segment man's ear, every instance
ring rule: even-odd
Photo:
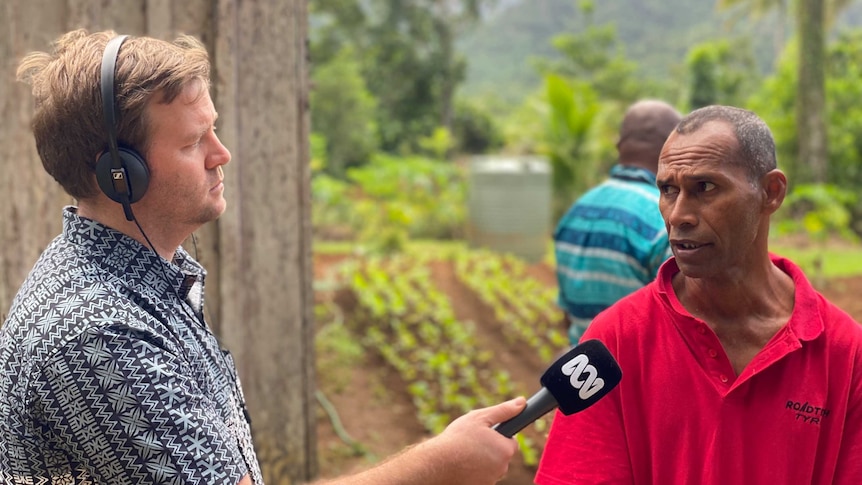
[[[780,169],[773,169],[767,173],[762,177],[763,197],[764,195],[763,206],[763,210],[769,214],[772,214],[780,208],[786,195],[787,187],[787,180],[785,175]]]

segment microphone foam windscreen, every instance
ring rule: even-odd
[[[593,339],[582,342],[573,348],[550,367],[541,378],[541,383],[554,396],[562,413],[568,415],[581,411],[592,405],[618,385],[622,377],[622,372],[615,358],[601,341]]]

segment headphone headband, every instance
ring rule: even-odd
[[[118,104],[115,98],[115,76],[120,48],[127,36],[121,35],[110,40],[106,45],[102,60],[100,84],[103,104],[103,116],[108,142],[108,149],[100,154],[95,169],[97,182],[103,193],[123,206],[126,218],[130,221],[134,220],[131,204],[141,199],[146,191],[149,183],[149,172],[144,158],[131,148],[120,146],[117,139]]]
[[[101,87],[103,106],[103,115],[106,132],[108,136],[108,147],[114,164],[114,168],[121,168],[120,157],[118,151],[116,119],[117,118],[116,107],[116,101],[114,95],[115,73],[119,51],[122,44],[127,37],[126,35],[120,35],[110,40],[105,49],[103,56],[101,68]]]

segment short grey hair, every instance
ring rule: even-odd
[[[682,135],[692,134],[709,122],[715,121],[727,123],[732,127],[738,143],[738,148],[735,159],[729,161],[746,168],[752,181],[756,182],[765,174],[777,168],[775,144],[771,131],[765,122],[752,111],[729,106],[711,105],[696,110],[684,117],[676,127],[676,132]]]

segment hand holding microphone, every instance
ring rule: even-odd
[[[411,484],[443,484],[463,483],[479,485],[492,485],[506,474],[510,460],[517,451],[517,444],[509,438],[543,415],[559,406],[563,414],[571,414],[587,408],[603,397],[620,382],[622,374],[618,364],[605,346],[599,340],[589,340],[573,348],[549,368],[541,378],[542,389],[525,402],[521,397],[493,406],[474,410],[454,420],[441,434],[424,441],[377,466],[352,476],[326,483],[331,485],[344,484],[406,485]],[[515,416],[501,423],[499,419],[505,419]]]
[[[581,411],[594,404],[618,385],[622,377],[622,372],[618,364],[605,345],[600,340],[587,340],[574,347],[552,365],[540,379],[542,389],[528,399],[525,409],[513,418],[494,426],[495,430],[507,437],[512,437],[526,426],[557,407],[563,414],[568,415]]]

